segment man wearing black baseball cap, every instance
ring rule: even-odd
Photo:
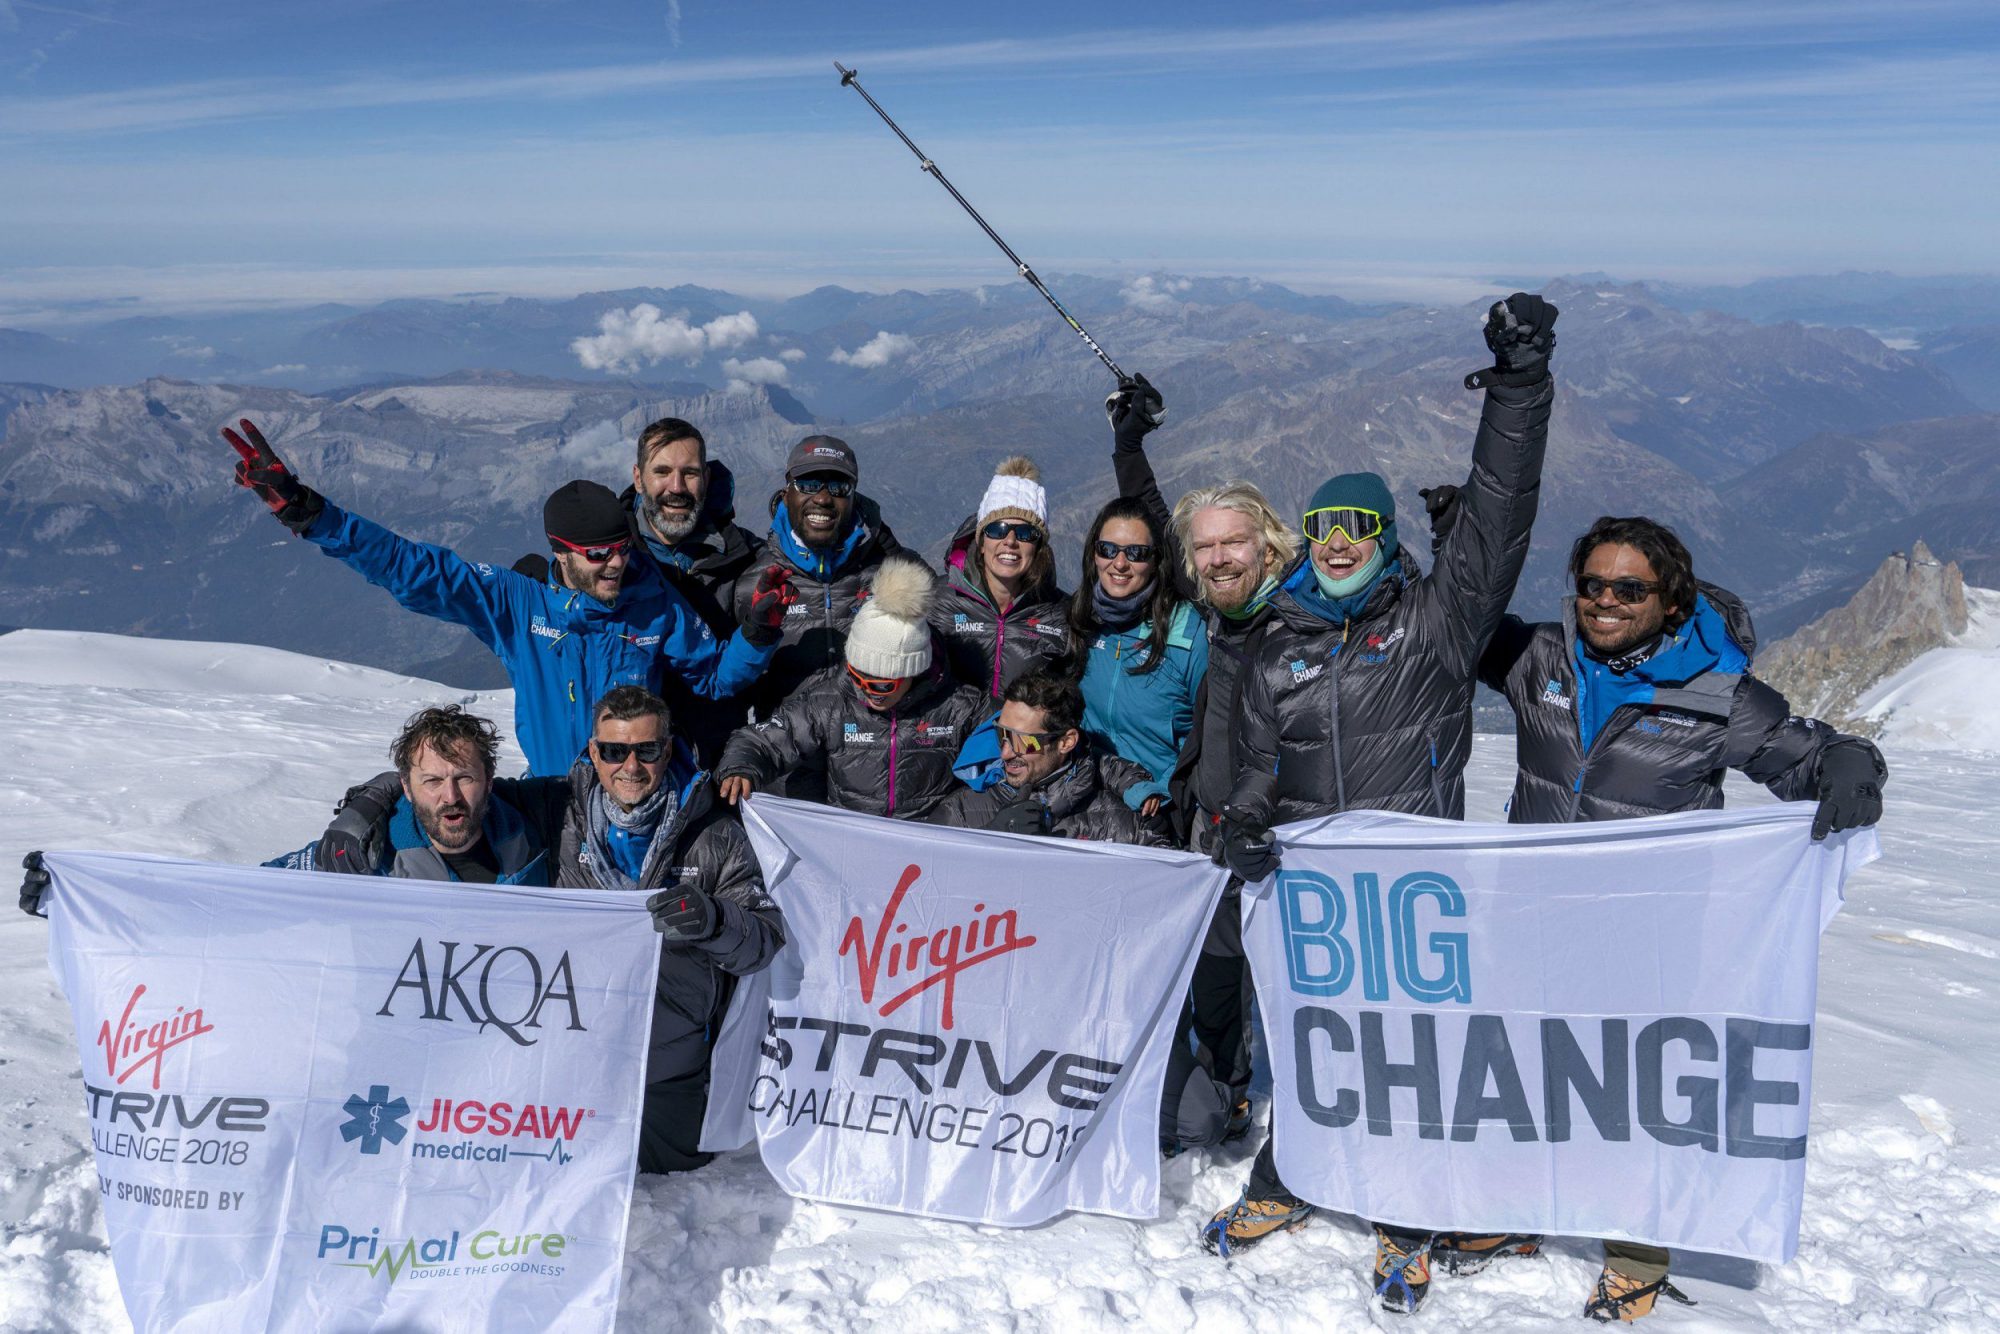
[[[886,557],[907,553],[883,522],[875,502],[860,494],[858,458],[847,442],[829,435],[811,435],[794,446],[787,459],[786,484],[772,496],[767,556],[787,573],[799,596],[787,606],[776,656],[751,695],[758,718],[766,718],[809,677],[822,670],[843,665],[846,638],[863,594]],[[786,794],[816,800],[819,793],[788,790]],[[738,617],[747,614],[746,595],[739,593]]]
[[[557,488],[544,505],[544,529],[553,554],[552,578],[539,581],[509,569],[467,561],[443,547],[413,542],[338,507],[302,484],[248,419],[221,432],[240,455],[235,481],[256,493],[288,528],[387,591],[410,610],[463,625],[502,660],[515,691],[515,731],[534,775],[565,775],[591,735],[592,711],[597,699],[620,684],[656,689],[669,671],[705,698],[724,698],[747,688],[769,664],[792,592],[783,569],[773,568],[739,600],[743,625],[725,646],[647,561],[631,566],[629,514],[607,487],[580,479]]]

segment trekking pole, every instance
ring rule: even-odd
[[[1027,281],[1083,340],[1123,386],[1132,380],[1106,353],[1091,335],[1063,305],[1029,266],[999,235],[928,157],[858,82],[858,72],[843,66],[837,59],[834,63],[841,76],[842,87],[852,86],[919,160],[922,170],[932,176],[970,216],[1015,266],[1019,275]]]

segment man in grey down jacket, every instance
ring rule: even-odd
[[[1506,696],[1515,713],[1518,774],[1508,812],[1512,823],[1561,823],[1615,819],[1722,807],[1724,770],[1736,768],[1784,800],[1817,800],[1813,837],[1878,821],[1887,768],[1873,743],[1792,714],[1784,697],[1749,673],[1756,642],[1746,610],[1732,594],[1695,580],[1690,555],[1673,531],[1647,518],[1600,518],[1572,548],[1568,571],[1576,586],[1561,622],[1527,624],[1509,615],[1496,632],[1480,665],[1481,680]],[[1607,1241],[1604,1267],[1584,1314],[1628,1321],[1650,1313],[1659,1294],[1687,1301],[1667,1280],[1669,1255],[1664,1248]],[[1511,1249],[1526,1254],[1539,1239],[1513,1237]]]
[[[1245,669],[1238,713],[1240,770],[1223,818],[1222,860],[1249,885],[1277,869],[1271,825],[1353,809],[1386,809],[1457,819],[1463,816],[1463,769],[1469,753],[1472,696],[1482,650],[1505,611],[1522,569],[1536,508],[1554,387],[1547,368],[1557,310],[1539,297],[1518,293],[1492,307],[1484,333],[1497,365],[1468,379],[1488,387],[1460,512],[1426,576],[1398,540],[1393,499],[1381,477],[1365,473],[1333,477],[1315,493],[1301,522],[1312,549],[1271,599],[1272,615]],[[1313,1208],[1283,1188],[1267,1142],[1243,1197],[1203,1228],[1203,1245],[1224,1256],[1309,1221]],[[1427,1237],[1379,1228],[1375,1286],[1392,1309],[1413,1310],[1428,1288]]]

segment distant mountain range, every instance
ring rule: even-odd
[[[407,302],[206,320],[125,321],[62,341],[0,337],[0,623],[267,643],[480,686],[496,682],[496,665],[460,633],[396,610],[384,595],[293,540],[228,481],[232,457],[215,428],[244,414],[258,420],[312,485],[409,535],[502,563],[537,546],[541,498],[573,475],[623,486],[637,429],[660,414],[694,419],[738,474],[741,521],[761,529],[786,448],[813,428],[840,432],[861,451],[863,482],[905,541],[934,554],[1007,453],[1034,454],[1055,499],[1061,575],[1074,582],[1080,530],[1111,489],[1102,369],[1023,284],[968,292],[863,294],[830,287],[782,302],[689,287],[595,294],[570,301]],[[1561,386],[1536,546],[1516,606],[1530,616],[1552,615],[1569,538],[1600,513],[1652,513],[1683,530],[1705,575],[1749,597],[1767,642],[1845,600],[1887,554],[1922,536],[1977,583],[2000,583],[2000,415],[2000,362],[1962,331],[1947,354],[1895,349],[1864,330],[1687,309],[1687,293],[1593,278],[1546,285],[1563,310],[1556,361]],[[1483,306],[1365,308],[1247,280],[1063,280],[1065,297],[1128,368],[1144,370],[1166,391],[1171,415],[1151,446],[1168,494],[1219,477],[1248,475],[1289,508],[1332,471],[1381,470],[1412,514],[1418,487],[1463,479],[1479,404],[1459,379],[1485,360],[1477,325]],[[635,350],[618,373],[584,371],[569,343],[616,327],[631,346],[672,350],[651,363]],[[149,339],[155,364],[115,387],[92,387],[77,368],[137,357]],[[233,383],[223,365],[286,368],[299,384]],[[196,374],[149,375],[173,348],[209,350]],[[1937,297],[1920,308],[1941,319],[2000,314]],[[1422,553],[1421,518],[1405,523]]]

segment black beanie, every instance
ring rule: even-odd
[[[543,505],[545,534],[580,547],[600,546],[629,538],[628,514],[611,490],[590,480],[573,480],[554,491]]]

